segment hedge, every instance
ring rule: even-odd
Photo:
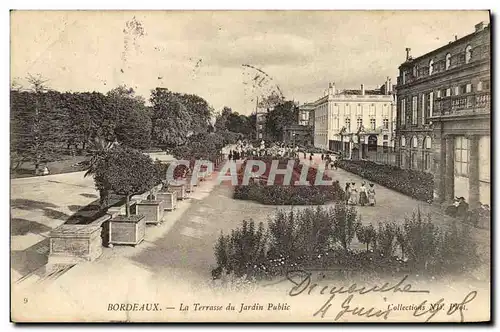
[[[370,161],[360,160],[355,161],[351,160],[338,160],[338,167],[352,173],[360,176],[369,181],[371,181],[422,201],[431,202],[433,199],[434,184],[433,175],[425,172],[400,168],[395,166],[378,164]]]

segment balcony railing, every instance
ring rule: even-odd
[[[483,92],[478,92],[455,96],[444,97],[436,100],[435,109],[434,115],[448,115],[468,113],[483,112],[490,112],[490,92],[487,91]]]

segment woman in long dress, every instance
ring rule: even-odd
[[[351,193],[350,183],[346,183],[345,190],[345,203],[348,204],[349,204],[350,197]]]
[[[364,182],[363,182],[359,190],[359,203],[361,206],[365,206],[365,204],[368,204],[367,188],[366,187]]]
[[[369,184],[370,188],[368,188],[368,202],[370,206],[374,206],[376,204],[375,193],[374,185],[375,184],[371,183]]]
[[[357,205],[358,199],[358,192],[355,186],[355,184],[356,183],[352,182],[350,187],[351,189],[350,197],[349,202],[350,205]]]

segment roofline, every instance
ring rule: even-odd
[[[473,32],[458,39],[452,42],[442,46],[438,48],[428,52],[414,59],[403,62],[399,67],[400,68],[406,65],[409,65],[415,62],[435,53],[438,53],[444,49],[453,45],[464,41],[464,40],[472,38],[475,35],[491,30],[491,23],[487,23],[489,24],[482,30],[477,32]]]

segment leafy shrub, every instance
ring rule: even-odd
[[[376,236],[377,234],[375,228],[371,224],[366,226],[360,225],[359,226],[356,230],[356,235],[359,242],[365,244],[366,246],[366,251],[370,250],[369,249],[369,245],[371,244],[374,249],[376,245]]]
[[[417,199],[428,202],[433,199],[434,182],[432,174],[414,170],[403,169],[394,166],[378,164],[370,161],[359,160],[355,161],[351,160],[338,160],[338,167],[342,168],[349,172],[356,174],[364,178]]]
[[[264,230],[263,223],[260,223],[256,230],[254,220],[247,221],[243,220],[242,227],[232,231],[231,234],[226,236],[221,234],[215,246],[215,253],[218,269],[221,273],[223,268],[229,273],[233,272],[237,276],[242,276],[250,268],[263,262],[265,255],[266,236]],[[215,271],[214,276],[220,272]]]
[[[411,219],[406,218],[402,230],[404,238],[404,248],[402,248],[403,252],[411,263],[420,268],[427,268],[429,263],[433,262],[438,251],[440,236],[438,227],[432,223],[430,215],[428,217],[426,223],[423,219],[419,209],[416,214],[414,212]]]
[[[390,223],[386,224],[379,223],[378,231],[376,234],[376,251],[383,257],[392,257],[395,249],[395,243],[398,227],[394,223]]]
[[[465,273],[479,263],[475,242],[471,237],[469,227],[454,225],[449,229],[443,230],[434,225],[429,217],[425,222],[418,210],[399,227],[394,223],[382,224],[376,229],[371,225],[361,226],[354,207],[348,207],[342,203],[331,207],[319,207],[287,212],[280,210],[269,220],[267,233],[261,222],[257,230],[252,222],[244,221],[242,226],[232,232],[230,236],[221,235],[214,250],[218,266],[213,272],[214,279],[220,278],[224,273],[233,274],[246,280],[254,278],[267,278],[286,274],[287,270],[301,268],[325,268],[341,271],[341,276],[348,277],[351,273],[376,274],[384,274],[397,272],[427,274]],[[361,243],[366,244],[366,250],[349,250],[355,234]],[[401,249],[401,256],[396,251],[398,245]],[[374,250],[368,250],[371,243]]]
[[[348,250],[353,239],[360,224],[357,218],[356,208],[347,206],[344,202],[335,205],[333,212],[334,228],[335,228],[334,237],[336,241],[340,244],[345,251],[349,251]]]

